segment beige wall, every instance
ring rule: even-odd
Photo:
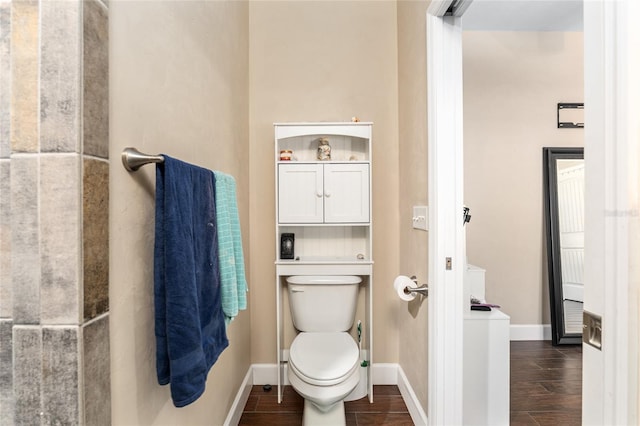
[[[229,173],[237,178],[240,217],[245,247],[249,247],[248,38],[248,4],[244,2],[196,2],[156,1],[152,2],[110,2],[111,66],[111,157],[117,159],[125,146],[133,146],[147,153],[164,153],[204,167]],[[173,407],[167,386],[158,386],[155,375],[155,344],[153,318],[153,260],[155,178],[153,165],[149,165],[134,173],[126,172],[119,161],[111,161],[111,267],[110,271],[111,331],[112,424],[218,425],[223,422],[241,382],[250,366],[250,313],[243,311],[228,329],[230,344],[210,371],[205,394],[193,404],[181,409]],[[252,261],[246,249],[246,263]]]
[[[426,13],[429,1],[399,1],[398,6],[399,129],[399,174],[401,185],[399,186],[400,204],[400,264],[399,273],[405,275],[416,275],[420,284],[427,282],[428,268],[428,232],[412,229],[412,206],[417,205],[427,205],[427,159],[426,52]],[[399,362],[426,413],[427,410],[428,348],[427,298],[418,297],[408,304],[397,299],[399,344],[402,349],[399,354]]]
[[[464,73],[464,107],[465,203],[471,208],[472,220],[466,227],[468,262],[486,269],[486,295],[488,300],[501,305],[504,311],[510,315],[512,324],[549,324],[548,284],[546,262],[546,243],[544,235],[542,146],[583,146],[583,129],[556,129],[556,103],[561,102],[583,102],[583,50],[582,33],[482,32],[463,32]]]
[[[275,271],[273,122],[318,121],[349,121],[353,115],[364,121],[373,121],[373,158],[374,294],[374,362],[398,362],[397,304],[390,286],[398,271],[399,252],[398,239],[398,151],[396,3],[391,1],[352,2],[332,1],[304,2],[250,2],[250,98],[251,230],[251,287],[252,361],[258,363],[272,363],[276,361],[275,298]]]
[[[111,323],[113,411],[113,424],[221,424],[250,363],[275,363],[275,272],[273,122],[310,121],[348,121],[353,116],[374,123],[373,149],[374,233],[374,362],[400,362],[426,410],[426,302],[400,303],[391,288],[397,274],[414,274],[426,282],[426,233],[410,230],[410,205],[426,203],[426,100],[424,18],[427,2],[199,2],[111,2],[111,155],[116,159],[125,146],[135,146],[148,153],[164,152],[187,161],[233,174],[238,180],[240,210],[249,276],[249,312],[242,313],[229,329],[231,344],[210,372],[206,394],[194,404],[182,409],[173,408],[167,388],[158,386],[155,378],[152,279],[154,184],[153,165],[130,175],[116,161],[111,167]],[[412,184],[400,187],[401,180]]]

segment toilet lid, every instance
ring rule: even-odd
[[[289,352],[289,361],[298,372],[315,381],[333,381],[350,373],[359,362],[359,352],[358,347],[353,338],[347,332],[331,332],[325,333],[317,332],[302,332],[294,339]]]

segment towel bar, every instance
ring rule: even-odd
[[[146,164],[153,163],[164,163],[164,158],[160,155],[153,155],[145,154],[132,147],[128,147],[123,150],[122,155],[122,161],[124,166],[126,170],[130,172],[138,170],[142,166]]]

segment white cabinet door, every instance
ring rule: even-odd
[[[324,201],[325,223],[365,223],[369,222],[369,164],[338,163],[338,164],[324,164]]]
[[[323,223],[323,164],[278,164],[278,222],[283,223]]]
[[[279,223],[366,223],[370,221],[369,206],[369,164],[301,164],[278,164],[278,217]]]

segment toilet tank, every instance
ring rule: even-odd
[[[294,325],[297,330],[307,332],[317,332],[348,331],[354,322],[359,286],[362,280],[359,276],[291,276],[286,279],[288,288],[289,304]]]

